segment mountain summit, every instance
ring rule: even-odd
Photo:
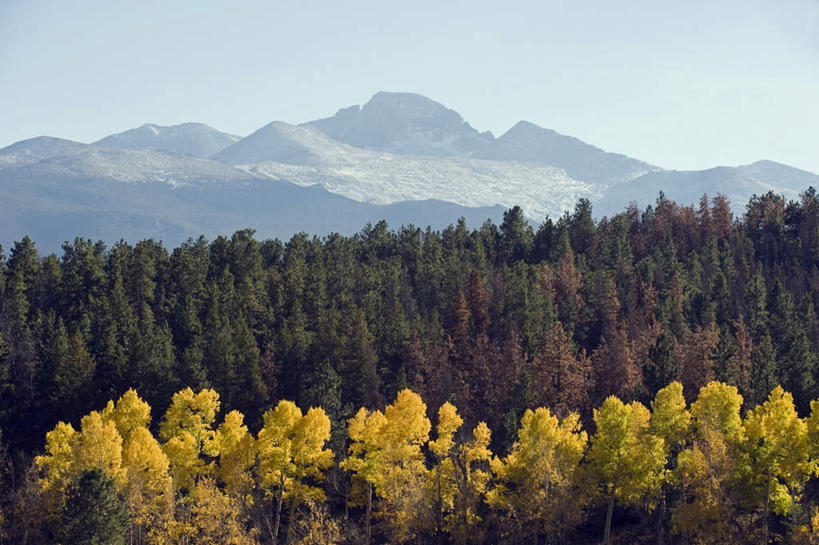
[[[378,92],[363,107],[353,106],[339,110],[335,116],[310,122],[306,124],[320,130],[334,139],[353,146],[403,155],[449,156],[454,155],[470,155],[490,145],[494,139],[490,132],[480,133],[469,125],[458,113],[422,95],[411,93]]]
[[[169,126],[146,124],[140,127],[105,137],[93,144],[98,146],[124,149],[164,151],[181,155],[188,155],[202,158],[211,156],[238,141],[240,137],[222,132],[202,123],[184,123],[179,125]]]
[[[595,183],[614,183],[626,181],[651,171],[660,170],[656,167],[624,155],[606,152],[573,137],[564,135],[550,129],[546,129],[526,121],[520,121],[495,141],[493,145],[480,155],[482,158],[507,161],[517,161],[543,163],[564,169],[570,177]]]

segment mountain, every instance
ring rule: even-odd
[[[599,184],[617,183],[630,180],[648,172],[659,170],[659,168],[623,155],[605,152],[574,137],[566,136],[525,121],[520,121],[481,153],[477,156],[487,159],[529,162],[548,164],[565,170],[570,177]]]
[[[428,157],[400,155],[359,148],[336,141],[312,126],[297,126],[275,121],[219,153],[213,158],[237,166],[254,175],[291,182],[305,186],[319,184],[330,191],[358,201],[384,205],[408,201],[435,199],[468,207],[505,206],[521,205],[530,217],[540,219],[547,215],[558,216],[582,197],[593,199],[600,196],[600,190],[591,184],[569,178],[563,170],[544,164],[481,160],[464,157]]]
[[[469,156],[491,145],[495,138],[489,132],[480,133],[463,120],[458,113],[426,97],[411,93],[378,92],[363,107],[353,106],[339,110],[335,116],[306,123],[307,126],[316,128],[336,140],[356,147],[404,155],[440,156],[463,155]]]
[[[810,186],[819,187],[819,175],[770,161],[760,161],[752,164],[736,167],[719,167],[698,171],[662,171],[648,173],[633,180],[613,187],[604,194],[597,204],[597,214],[611,215],[621,211],[632,202],[641,208],[654,203],[661,190],[670,199],[682,204],[697,203],[703,194],[713,196],[719,193],[727,197],[735,213],[741,214],[750,197],[773,191],[790,199],[797,199],[799,194]]]
[[[276,121],[265,126],[216,154],[211,158],[232,165],[246,165],[270,161],[295,165],[317,165],[325,162],[326,157],[362,151],[334,140],[318,130]]]
[[[15,178],[20,180],[33,179],[44,177],[68,179],[79,178],[91,178],[121,183],[166,183],[173,186],[195,183],[218,181],[242,181],[255,178],[247,173],[220,162],[188,156],[181,156],[165,152],[140,150],[126,150],[87,146],[83,151],[71,155],[46,158],[39,162],[22,166],[14,171]]]
[[[249,226],[263,237],[287,237],[301,230],[317,234],[357,232],[365,223],[385,219],[393,226],[409,223],[440,228],[464,216],[473,226],[489,218],[500,219],[504,210],[518,204],[535,224],[546,216],[557,217],[572,209],[580,197],[591,200],[596,217],[622,212],[632,201],[642,208],[654,203],[660,191],[683,205],[696,203],[703,193],[727,195],[738,214],[752,195],[774,191],[794,199],[810,185],[819,187],[819,175],[770,161],[698,171],[669,171],[624,155],[610,153],[577,139],[522,120],[500,137],[474,129],[457,112],[419,94],[381,92],[362,105],[341,109],[335,116],[298,125],[272,121],[242,139],[193,122],[166,128],[150,124],[87,144],[45,136],[22,141],[0,150],[0,241],[4,246],[28,233],[53,251],[66,238],[81,236],[106,240],[160,238],[173,245],[189,237],[213,236]]]
[[[69,140],[46,136],[42,136],[21,141],[4,148],[0,149],[0,168],[16,167],[37,162],[47,158],[72,155],[86,150],[89,145]]]
[[[140,127],[105,137],[93,144],[98,146],[124,149],[164,151],[181,155],[187,155],[204,158],[212,155],[238,141],[241,137],[221,132],[207,125],[199,123],[186,123],[167,127],[153,124],[145,124]]]
[[[474,227],[489,219],[499,221],[504,211],[502,207],[469,208],[441,201],[404,202],[386,206],[363,203],[331,193],[320,187],[304,187],[255,175],[216,161],[152,151],[111,149],[76,143],[80,152],[66,156],[56,155],[40,161],[0,166],[0,244],[6,247],[29,234],[45,252],[58,251],[62,242],[76,236],[113,242],[122,239],[133,241],[152,237],[173,246],[191,237],[213,237],[247,227],[256,229],[260,238],[289,238],[293,233],[303,231],[320,235],[336,232],[352,234],[368,223],[384,219],[393,227],[411,223],[442,228],[462,216]],[[18,156],[0,149],[0,157]]]

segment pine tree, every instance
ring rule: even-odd
[[[126,541],[127,515],[125,507],[119,499],[112,479],[104,474],[101,469],[96,468],[85,471],[69,486],[65,503],[60,519],[57,534],[62,545],[124,545]]]

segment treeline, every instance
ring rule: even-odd
[[[819,509],[803,501],[803,489],[819,468],[819,400],[806,420],[798,416],[791,395],[776,386],[765,402],[740,417],[743,400],[735,387],[715,381],[703,387],[689,409],[678,381],[659,391],[649,408],[636,401],[626,404],[612,395],[593,411],[594,433],[589,437],[575,412],[558,419],[547,407],[524,412],[516,440],[506,456],[495,456],[490,449],[490,428],[482,421],[470,432],[453,404],[447,402],[438,409],[433,440],[426,406],[418,394],[404,389],[383,411],[360,408],[347,424],[348,453],[329,450],[332,423],[323,408],[301,411],[292,401],[281,401],[263,414],[263,427],[254,436],[236,409],[219,418],[220,395],[210,388],[196,393],[189,388],[176,393],[159,426],[159,440],[151,433],[151,408],[131,389],[116,402],[82,417],[80,431],[62,421],[46,435],[45,454],[34,459],[40,478],[30,475],[19,491],[8,531],[14,543],[109,544],[243,544],[272,543],[330,545],[340,543],[565,543],[588,536],[578,529],[592,516],[604,514],[602,542],[610,543],[614,506],[628,507],[637,521],[631,530],[621,530],[618,541],[632,543],[651,534],[688,543],[816,543],[819,539]]]
[[[593,411],[610,395],[648,405],[660,387],[679,380],[689,396],[713,379],[735,386],[748,407],[759,405],[778,383],[793,394],[797,413],[804,417],[819,394],[817,383],[819,269],[819,198],[811,188],[795,203],[773,194],[752,198],[743,217],[733,218],[726,198],[703,199],[698,206],[679,206],[661,196],[654,206],[595,222],[589,202],[581,200],[572,213],[531,228],[517,207],[507,212],[502,223],[469,230],[462,221],[440,232],[407,227],[391,232],[384,223],[369,225],[354,237],[297,235],[286,242],[254,239],[250,229],[208,242],[201,238],[170,250],[153,240],[112,245],[80,239],[64,245],[62,255],[40,256],[33,241],[25,237],[5,253],[0,249],[0,428],[9,468],[5,473],[5,490],[16,488],[31,456],[41,448],[42,438],[60,420],[80,427],[80,417],[134,387],[155,410],[165,413],[173,393],[186,387],[218,390],[224,411],[240,410],[254,432],[262,428],[264,410],[285,398],[302,407],[322,406],[331,422],[330,448],[339,454],[348,448],[347,423],[358,407],[381,409],[405,387],[419,393],[432,408],[451,400],[470,430],[483,420],[493,432],[490,447],[499,455],[510,452],[525,410],[545,405],[561,419],[576,411],[586,429],[594,428]],[[807,487],[810,502],[818,495]]]

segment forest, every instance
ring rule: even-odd
[[[697,206],[681,206],[660,195],[655,205],[595,221],[589,201],[579,200],[573,212],[531,227],[518,207],[506,211],[502,223],[468,230],[463,220],[439,232],[407,225],[393,231],[382,221],[351,237],[295,235],[289,241],[257,240],[249,229],[210,241],[199,238],[169,250],[156,240],[111,245],[78,238],[64,245],[62,255],[41,256],[29,237],[0,253],[0,543],[426,544],[735,543],[819,543],[819,385],[816,380],[819,350],[819,196],[811,187],[795,202],[771,193],[751,198],[742,217],[734,217],[725,197],[703,198]]]

